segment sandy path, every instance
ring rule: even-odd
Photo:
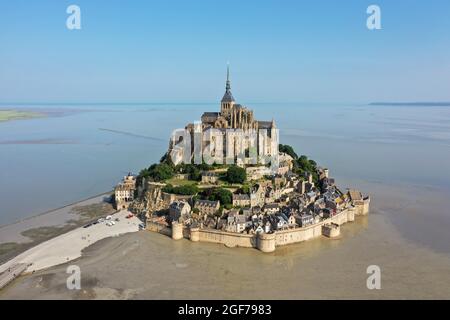
[[[109,196],[109,192],[107,192],[66,206],[43,213],[38,215],[23,219],[14,223],[0,226],[0,243],[10,242],[25,243],[32,240],[24,236],[21,233],[27,230],[35,228],[43,227],[62,226],[72,219],[76,219],[77,217],[73,210],[77,207],[91,205],[103,202],[105,197]]]
[[[98,241],[105,238],[112,237],[131,232],[135,232],[139,230],[139,226],[140,220],[135,217],[126,220],[127,211],[122,211],[113,215],[113,219],[119,218],[119,221],[113,226],[108,226],[104,223],[100,223],[86,228],[81,227],[42,243],[28,250],[0,266],[0,272],[4,272],[7,268],[19,263],[33,263],[25,272],[30,272],[44,269],[70,261],[81,257],[81,251],[85,248]]]

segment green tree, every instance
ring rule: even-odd
[[[159,181],[166,180],[171,178],[174,176],[174,172],[173,168],[169,165],[165,163],[160,163],[162,164],[154,164],[150,166],[148,170],[149,174],[149,176],[154,179],[152,180]]]
[[[298,157],[298,156],[294,150],[290,145],[287,145],[279,144],[279,152],[281,152],[285,153],[289,155],[294,159],[297,159]]]
[[[141,185],[142,182],[144,178],[146,178],[150,176],[150,173],[148,169],[142,169],[137,177],[136,182],[137,185]]]
[[[316,162],[307,158],[307,156],[303,155],[297,159],[295,172],[301,176],[303,176],[306,174],[312,174],[313,178],[314,183],[318,183],[319,177],[318,178],[317,166]]]
[[[202,198],[205,199],[212,201],[220,201],[221,205],[225,206],[228,205],[232,205],[232,195],[231,191],[228,190],[223,188],[211,188],[204,190],[202,193]]]
[[[193,195],[197,194],[199,190],[197,186],[193,184],[179,186],[175,186],[175,187],[170,184],[169,184],[162,188],[163,193],[164,192],[173,194],[184,195]]]
[[[240,189],[239,187],[238,193],[245,194],[249,194],[251,189],[251,185],[247,183],[245,183],[245,185],[244,183]]]
[[[246,172],[244,168],[239,167],[235,165],[233,165],[228,168],[226,178],[229,183],[244,183],[246,180]]]

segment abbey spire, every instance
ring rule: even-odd
[[[223,103],[225,102],[230,103],[235,101],[233,96],[231,92],[231,85],[230,78],[229,65],[227,65],[227,75],[226,86],[226,90],[224,95],[221,101]]]

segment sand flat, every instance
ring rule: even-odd
[[[108,226],[104,223],[99,223],[86,228],[81,227],[42,243],[28,250],[0,266],[0,272],[4,271],[8,268],[16,264],[20,263],[33,264],[25,271],[29,272],[44,269],[70,261],[80,257],[83,249],[100,240],[108,237],[112,237],[131,232],[138,232],[140,220],[135,217],[126,220],[127,211],[121,211],[111,216],[115,219],[117,218],[120,220],[113,226]]]
[[[0,110],[0,122],[16,120],[32,119],[33,118],[43,117],[45,115],[40,113],[31,111],[8,110]]]

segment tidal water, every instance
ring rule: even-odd
[[[450,252],[449,244],[450,212],[447,203],[450,193],[450,107],[410,106],[374,106],[350,104],[276,104],[248,103],[258,120],[275,120],[280,130],[280,142],[292,145],[299,154],[305,154],[330,169],[331,174],[342,188],[355,187],[367,193],[387,195],[399,204],[405,214],[388,216],[404,236],[440,251]],[[167,148],[170,134],[174,128],[183,128],[187,122],[199,121],[202,111],[219,111],[219,103],[212,104],[153,104],[33,105],[0,105],[2,109],[16,108],[39,110],[49,116],[41,118],[0,123],[0,226],[110,190],[129,171],[136,173],[142,168],[158,161]]]

